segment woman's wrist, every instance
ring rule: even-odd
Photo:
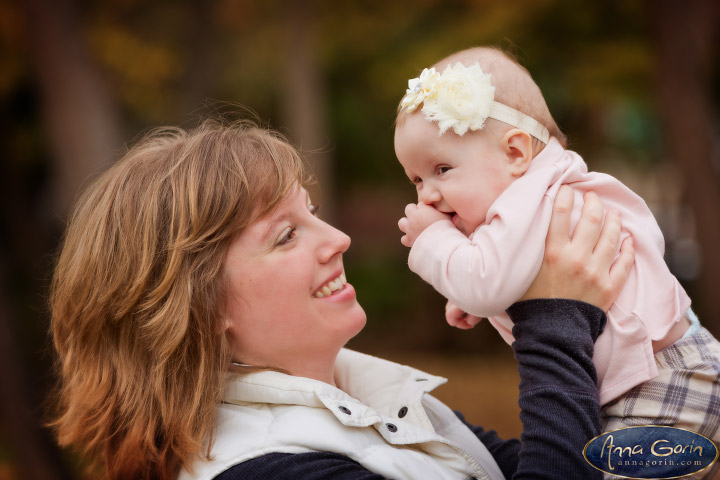
[[[514,323],[512,332],[515,338],[512,347],[517,362],[521,380],[521,390],[559,386],[597,396],[596,382],[597,378],[593,361],[594,343],[605,325],[606,317],[602,310],[590,304],[581,301],[565,299],[534,299],[513,304],[507,311]]]
[[[515,303],[508,308],[507,312],[514,324],[513,333],[516,339],[531,330],[533,335],[542,337],[561,335],[565,337],[572,332],[589,334],[593,343],[603,331],[606,321],[605,312],[595,305],[579,300],[556,298],[539,298],[519,301]],[[540,325],[530,325],[536,323]]]

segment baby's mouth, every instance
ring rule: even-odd
[[[469,233],[465,229],[462,221],[458,215],[458,214],[453,212],[451,215],[451,220],[454,226],[461,232],[468,237]]]
[[[451,219],[452,223],[457,227],[455,228],[461,229],[461,222],[460,218],[457,213],[453,212],[449,215],[451,215]]]
[[[323,298],[329,296],[338,291],[342,290],[347,283],[346,277],[344,273],[341,273],[338,277],[332,280],[321,287],[313,294],[313,297],[318,298]]]

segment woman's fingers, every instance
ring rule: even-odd
[[[570,214],[573,204],[574,193],[570,187],[563,187],[558,191],[553,208],[553,212],[548,233],[544,258],[539,272],[522,299],[549,298],[563,298],[581,300],[607,310],[617,297],[629,276],[634,260],[634,250],[631,238],[622,243],[619,255],[616,260],[621,231],[621,223],[618,213],[609,212],[603,223],[604,211],[598,196],[593,193],[585,194],[582,214],[571,238],[569,234],[570,228]]]
[[[619,256],[612,265],[609,273],[610,281],[612,285],[613,293],[612,298],[615,299],[618,295],[628,278],[634,262],[635,253],[633,241],[632,237],[628,237],[622,243]]]
[[[603,268],[609,267],[613,262],[618,252],[620,244],[621,226],[620,217],[616,212],[611,210],[606,214],[601,233],[594,250],[595,257],[601,264]]]
[[[570,235],[571,213],[574,202],[574,193],[571,187],[563,185],[557,192],[553,206],[553,211],[550,222],[547,238],[547,248],[550,250],[556,250],[561,246],[569,242]]]
[[[593,252],[594,248],[600,237],[603,223],[604,209],[597,195],[593,192],[587,192],[584,196],[584,203],[581,216],[574,231],[572,240],[573,244],[583,246],[583,251]]]

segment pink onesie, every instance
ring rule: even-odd
[[[522,296],[534,279],[541,265],[555,195],[561,185],[570,185],[575,193],[574,209],[571,216],[573,229],[580,216],[584,192],[593,191],[599,196],[605,209],[617,209],[622,219],[623,237],[632,234],[635,251],[635,264],[619,297],[609,310],[607,326],[596,342],[593,360],[597,371],[601,405],[611,401],[635,386],[658,375],[651,341],[661,340],[690,307],[690,298],[668,268],[663,258],[664,242],[662,234],[650,210],[641,198],[612,176],[587,170],[586,164],[579,155],[563,147],[552,137],[547,146],[532,162],[527,172],[508,187],[489,208],[484,223],[467,238],[448,220],[436,222],[419,235],[410,251],[409,267],[461,309],[476,316],[487,317],[508,344],[513,343],[512,324],[505,310]]]

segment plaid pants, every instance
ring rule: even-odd
[[[679,340],[674,344],[655,355],[659,376],[632,389],[623,396],[604,406],[601,411],[601,420],[603,431],[610,431],[629,426],[650,425],[661,425],[677,427],[697,432],[709,438],[720,447],[720,343],[702,326],[698,331]],[[695,475],[681,478],[685,479],[720,479],[720,462],[716,462],[709,468]],[[622,477],[606,475],[605,479],[614,479]]]

